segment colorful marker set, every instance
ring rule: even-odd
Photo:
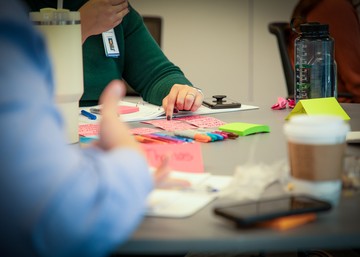
[[[152,134],[136,135],[135,134],[135,138],[138,142],[145,143],[150,143],[169,144],[177,144],[190,143],[194,142],[194,140],[190,138],[177,136],[174,136],[161,133],[150,133]]]
[[[134,135],[137,141],[143,143],[149,143],[170,144],[178,144],[198,142],[207,143],[209,142],[220,141],[227,139],[235,139],[240,136],[236,134],[231,132],[227,132],[210,129],[198,128],[200,129],[178,130],[173,132],[174,135],[171,135],[159,132],[147,134],[138,135]]]
[[[213,133],[221,135],[225,138],[223,139],[235,139],[239,137],[239,135],[235,133],[231,132],[222,131],[220,130],[216,130],[209,128],[198,128],[196,131],[208,133]]]
[[[182,130],[174,131],[174,134],[181,137],[193,139],[196,141],[205,143],[217,141],[221,141],[227,139],[234,139],[238,137],[239,136],[235,134],[230,132],[226,132],[209,129],[198,129],[194,130]]]

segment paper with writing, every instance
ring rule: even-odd
[[[151,120],[156,119],[165,119],[165,112],[163,108],[146,102],[136,103],[125,101],[119,101],[119,105],[134,107],[138,107],[139,109],[138,111],[121,115],[121,119],[126,122],[139,121]],[[178,117],[188,116],[195,115],[200,115],[217,113],[241,111],[258,109],[260,107],[242,104],[241,108],[235,108],[213,109],[202,106],[195,112],[185,111],[181,111],[174,116]],[[80,123],[98,123],[101,115],[97,115],[97,120],[93,121],[80,116]],[[81,107],[80,110],[90,111],[90,108],[102,108],[98,104],[97,106],[85,107]]]
[[[203,160],[202,156],[201,145],[198,143],[189,143],[187,144],[140,144],[145,153],[150,166],[153,167],[158,167],[163,159],[167,156],[171,157],[170,158],[169,163],[169,167],[174,170],[183,171],[187,172],[200,173],[204,172]]]

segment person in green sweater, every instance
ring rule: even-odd
[[[84,93],[80,101],[80,106],[88,106],[97,105],[100,94],[108,83],[114,79],[123,79],[146,101],[156,105],[162,105],[166,113],[167,119],[171,119],[174,110],[186,110],[195,111],[201,106],[203,99],[203,93],[187,79],[181,69],[172,63],[164,54],[147,29],[140,14],[125,0],[63,0],[63,8],[73,11],[79,11],[81,16],[83,48],[84,88]],[[115,58],[106,56],[103,42],[102,33],[113,28],[120,55]],[[57,8],[57,0],[23,0],[29,7],[29,11],[38,11],[42,8],[48,7]]]

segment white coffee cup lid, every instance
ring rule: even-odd
[[[310,115],[300,114],[290,118],[290,119],[284,126],[284,132],[288,139],[290,141],[298,143],[311,144],[332,144],[343,143],[350,128],[349,124],[342,119],[342,117],[334,115]]]

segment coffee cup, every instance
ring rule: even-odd
[[[346,143],[346,136],[349,130],[349,124],[340,117],[333,115],[311,115],[299,114],[291,118],[284,126],[284,132],[287,139],[289,160],[292,182],[291,191],[298,193],[307,193],[332,202],[336,204],[341,191],[341,181]]]

